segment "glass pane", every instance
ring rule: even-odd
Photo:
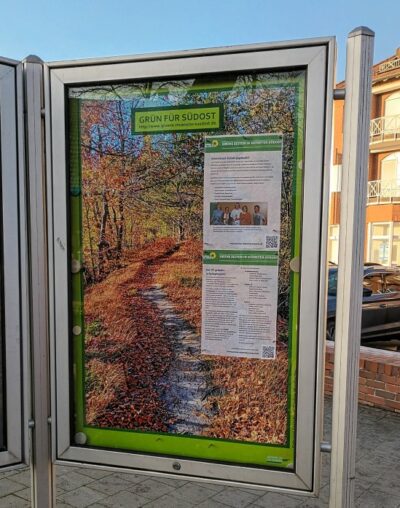
[[[293,469],[294,465],[296,363],[299,275],[289,271],[290,258],[300,255],[301,175],[304,132],[304,71],[280,73],[254,73],[203,78],[113,84],[69,89],[71,270],[75,410],[73,442],[79,445],[105,447]]]
[[[391,95],[386,99],[385,104],[385,116],[393,116],[400,115],[400,93],[396,92]]]
[[[6,370],[5,355],[4,332],[3,298],[3,255],[0,251],[0,451],[6,450],[6,391],[5,393],[6,385]],[[2,241],[0,238],[0,248],[2,251]]]
[[[371,261],[385,265],[389,264],[389,240],[383,239],[385,240],[372,240],[371,245]]]
[[[392,249],[392,257],[391,264],[394,265],[399,265],[400,267],[400,223],[396,222],[393,225]]]
[[[393,240],[392,249],[392,260],[391,264],[394,265],[400,265],[400,240]]]
[[[4,381],[5,377],[5,369],[3,351],[2,328],[2,324],[1,322],[0,331],[1,334],[0,339],[0,451],[4,451],[6,446],[5,431],[6,431],[5,426],[6,422],[5,421],[5,391],[4,393],[5,385]],[[0,314],[0,318],[2,322],[2,317]]]
[[[389,234],[390,224],[372,224],[372,237],[381,236],[388,236]]]
[[[389,182],[391,181],[395,181],[397,177],[397,159],[391,159],[393,158],[389,159],[386,159],[382,160],[381,171],[381,180]]]

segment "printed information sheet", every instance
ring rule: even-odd
[[[276,357],[276,333],[278,282],[278,272],[282,167],[282,136],[278,134],[244,135],[211,136],[205,138],[204,185],[204,232],[202,315],[202,354],[255,358],[272,359]]]

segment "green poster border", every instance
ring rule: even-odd
[[[295,469],[295,434],[298,343],[298,328],[300,285],[300,273],[290,272],[290,298],[288,356],[288,400],[287,411],[288,415],[287,438],[285,445],[264,444],[195,436],[179,436],[165,433],[147,432],[123,429],[97,428],[85,424],[84,364],[84,349],[83,276],[81,271],[72,274],[71,287],[71,327],[81,327],[78,336],[71,333],[73,344],[73,361],[75,424],[73,432],[81,432],[85,434],[88,446],[147,453],[158,455],[206,460],[247,465],[289,469]],[[282,78],[287,82],[268,82],[269,87],[284,86],[296,87],[296,108],[294,133],[293,168],[292,257],[300,256],[301,247],[302,175],[303,170],[305,81],[305,73],[295,78]],[[80,109],[81,99],[71,98],[69,102],[70,180],[71,185],[70,200],[70,234],[72,258],[82,264],[82,202],[81,193],[76,185],[81,179],[80,132]]]

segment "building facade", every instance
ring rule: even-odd
[[[371,114],[369,141],[369,160],[364,258],[366,262],[379,263],[386,266],[400,265],[400,47],[394,55],[373,66],[372,73]],[[343,144],[343,123],[344,101],[334,101],[334,131],[333,162],[331,170],[331,197],[328,254],[330,262],[337,263],[340,225],[340,196]],[[338,84],[338,88],[346,86],[343,82]]]

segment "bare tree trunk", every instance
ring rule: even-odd
[[[115,206],[111,206],[113,221],[114,230],[115,234],[115,237],[117,240],[118,236],[118,220],[116,211],[114,207]]]
[[[117,251],[120,255],[122,251],[122,244],[124,232],[124,209],[123,194],[121,190],[119,197],[119,222],[117,225]]]
[[[117,250],[119,256],[122,252],[122,247],[124,231],[124,223],[125,219],[124,214],[124,190],[120,188],[118,196],[118,202],[119,220],[117,226]],[[123,116],[122,102],[120,100],[117,104],[120,122],[118,123],[120,131],[119,133],[121,146],[121,165],[119,173],[122,178],[125,178],[126,170],[126,164],[127,162],[125,154],[125,133],[122,126],[124,125]]]
[[[94,200],[94,206],[93,211],[94,213],[95,225],[99,233],[101,223],[99,206],[98,205],[98,201],[96,197]]]
[[[185,230],[182,218],[181,219],[180,217],[178,226],[179,234],[179,241],[183,241],[185,237]]]
[[[96,272],[94,260],[94,255],[92,237],[90,226],[89,213],[89,206],[86,200],[84,200],[85,206],[85,211],[88,234],[89,242],[90,255],[92,270],[92,280],[96,280]]]
[[[106,233],[107,223],[109,216],[109,207],[107,198],[105,190],[103,191],[102,196],[103,209],[102,210],[101,224],[100,231],[98,247],[98,252],[99,264],[98,262],[99,270],[100,277],[104,271],[104,262],[107,255],[107,251],[109,246],[109,244],[106,239]]]

